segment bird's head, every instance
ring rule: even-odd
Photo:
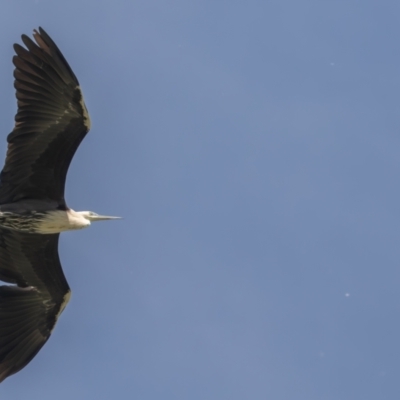
[[[109,216],[100,215],[94,212],[90,211],[82,211],[78,213],[88,221],[88,225],[90,225],[90,222],[105,220],[108,220],[121,219],[121,217]]]

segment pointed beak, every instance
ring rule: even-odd
[[[89,218],[93,221],[110,220],[120,219],[123,217],[111,216],[95,215],[97,216],[92,216]]]

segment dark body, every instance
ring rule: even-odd
[[[0,176],[0,280],[8,284],[0,286],[0,382],[10,375],[16,373],[28,364],[48,339],[59,316],[69,299],[70,289],[63,273],[58,254],[59,233],[45,234],[37,228],[50,214],[68,216],[69,211],[64,198],[65,181],[69,165],[76,150],[90,128],[90,122],[77,79],[56,45],[43,29],[34,32],[35,43],[24,34],[21,39],[27,48],[14,44],[16,54],[13,59],[16,94],[18,105],[14,130],[7,136],[8,146],[5,164]]]
[[[22,232],[31,233],[41,233],[40,228],[49,216],[51,212],[64,211],[68,211],[53,201],[24,200],[13,203],[0,205],[0,227]]]

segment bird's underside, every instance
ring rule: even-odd
[[[90,127],[89,118],[76,77],[56,45],[42,28],[33,35],[36,43],[26,36],[21,36],[25,47],[14,45],[16,54],[13,59],[16,94],[18,105],[14,128],[7,138],[8,146],[5,164],[0,176],[0,278],[5,284],[0,287],[0,381],[24,368],[32,359],[48,339],[60,314],[70,298],[70,290],[62,270],[58,253],[59,232],[66,229],[55,229],[54,233],[40,233],[34,226],[40,219],[55,213],[66,215],[69,211],[64,198],[64,190],[67,171],[74,154]]]
[[[90,225],[90,221],[83,216],[84,212],[76,212],[70,209],[66,210],[55,208],[53,202],[43,202],[36,207],[29,207],[32,203],[32,201],[27,200],[5,205],[0,205],[0,228],[4,228],[23,233],[30,233],[51,234],[60,233],[65,231],[82,229]],[[13,206],[23,204],[18,208]]]

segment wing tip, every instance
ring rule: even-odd
[[[35,288],[30,286],[24,288],[13,286],[0,286],[0,316],[2,323],[0,327],[0,382],[21,370],[30,363],[47,341],[56,322],[55,307],[47,304],[52,301],[48,295],[44,295]]]

